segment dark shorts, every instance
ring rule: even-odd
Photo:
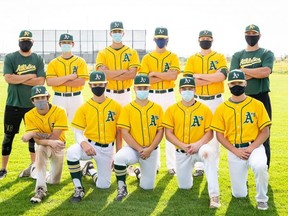
[[[15,134],[19,133],[19,130],[22,119],[24,120],[24,117],[25,113],[32,109],[34,107],[28,108],[22,108],[11,106],[6,105],[5,109],[4,118],[4,133],[7,134]]]

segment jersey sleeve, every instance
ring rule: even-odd
[[[141,63],[140,71],[138,71],[145,74],[149,74],[150,70],[149,69],[149,64],[148,60],[149,62],[148,57],[149,57],[148,55],[150,54],[145,54],[147,55],[143,56]]]
[[[186,74],[193,75],[193,56],[192,56],[188,58],[186,64],[184,68],[184,71],[183,76],[184,76],[188,75]]]
[[[38,130],[36,123],[35,125],[35,120],[33,116],[34,116],[33,111],[33,110],[37,108],[34,108],[32,109],[26,113],[24,117],[25,121],[25,126],[26,132],[31,132],[31,131],[35,132],[39,132],[39,128]]]
[[[68,122],[66,113],[64,109],[58,107],[57,109],[58,109],[56,120],[55,124],[54,125],[53,129],[63,130],[64,131],[68,130]]]
[[[38,60],[37,65],[37,77],[45,77],[46,75],[45,70],[45,66],[44,59],[39,55],[37,55],[37,62]]]
[[[85,116],[85,112],[84,105],[86,104],[84,104],[78,108],[74,116],[72,123],[71,122],[72,127],[79,129],[84,131],[87,125],[86,119]]]
[[[46,76],[47,78],[52,77],[57,77],[57,74],[55,68],[55,64],[54,66],[55,59],[49,62],[47,67]]]
[[[257,113],[258,117],[258,127],[261,131],[264,127],[269,126],[272,124],[272,123],[266,110],[263,104],[264,103],[259,102],[258,105],[258,109]]]
[[[217,68],[221,70],[221,73],[223,73],[226,79],[228,70],[227,63],[227,61],[224,55],[223,54],[219,54],[219,64],[218,62],[219,68]]]
[[[223,113],[223,105],[219,105],[216,109],[216,110],[212,118],[212,120],[210,128],[213,130],[224,134],[225,132],[225,127],[224,120],[222,115]]]
[[[117,124],[117,127],[124,128],[130,130],[131,126],[130,124],[129,109],[126,105],[122,110],[119,117]]]
[[[85,60],[82,58],[81,59],[81,63],[80,61],[79,67],[77,73],[78,77],[81,78],[85,78],[83,79],[87,80],[89,79],[88,68],[88,67]]]
[[[132,50],[132,54],[130,63],[129,66],[129,70],[130,68],[134,68],[134,67],[138,69],[139,67],[140,69],[140,62],[138,54],[136,50]]]
[[[244,51],[239,51],[241,52],[237,52],[232,55],[230,66],[230,71],[236,69],[240,69],[240,61],[241,53]]]
[[[173,56],[171,64],[169,69],[172,70],[177,70],[179,75],[180,71],[180,65],[178,56],[175,54],[173,54]]]
[[[204,119],[205,117],[205,121],[204,125],[205,123],[205,129],[204,127],[205,132],[207,132],[211,130],[211,124],[213,116],[212,112],[207,106],[206,110],[205,115]]]
[[[158,130],[163,128],[163,122],[164,114],[163,110],[161,106],[159,106],[159,122],[157,130],[158,128]]]
[[[264,56],[262,64],[262,67],[269,67],[271,70],[272,73],[272,70],[274,63],[275,60],[274,53],[269,50],[267,52],[263,54]]]
[[[16,71],[14,71],[12,62],[11,61],[11,57],[10,59],[11,54],[7,54],[4,59],[3,72],[4,76],[6,74],[12,74]]]
[[[171,105],[170,108],[169,106],[165,113],[163,121],[163,125],[165,128],[174,129],[174,119],[172,113],[174,112],[172,111],[173,109]]]
[[[95,68],[97,71],[99,67],[105,65],[106,65],[105,62],[104,50],[102,50],[98,52],[96,59],[96,64]]]

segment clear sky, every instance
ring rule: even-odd
[[[212,31],[214,38],[213,49],[230,57],[236,51],[245,48],[246,44],[244,36],[244,30],[247,25],[252,24],[259,25],[262,36],[259,42],[260,46],[272,50],[276,56],[283,56],[288,54],[288,47],[287,43],[288,31],[288,25],[287,8],[284,0],[196,0],[96,0],[71,0],[67,1],[55,0],[6,0],[1,2],[0,11],[0,24],[1,28],[0,41],[0,52],[10,52],[18,49],[18,37],[19,33],[22,29],[39,30],[70,29],[68,30],[81,29],[105,30],[109,28],[110,22],[117,20],[123,21],[125,29],[147,30],[147,49],[152,49],[156,46],[153,40],[154,29],[159,26],[167,27],[169,32],[169,37],[168,49],[183,57],[187,57],[194,53],[199,51],[199,46],[197,41],[199,32],[201,30],[207,29]]]

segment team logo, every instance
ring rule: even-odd
[[[159,118],[157,115],[151,115],[150,120],[151,121],[149,125],[150,126],[156,126],[157,125],[156,122]]]
[[[141,77],[140,82],[141,83],[146,83],[147,78],[143,77]]]
[[[30,32],[26,31],[25,30],[24,35],[25,37],[29,37],[30,36]]]
[[[208,35],[209,31],[205,30],[203,31],[203,35]]]
[[[246,116],[246,118],[244,122],[244,124],[245,124],[252,123],[250,124],[254,123],[253,118],[257,115],[255,113],[247,112],[245,116]]]
[[[67,34],[64,35],[64,40],[69,40],[70,36]]]
[[[238,79],[239,78],[239,74],[235,72],[233,74],[233,78],[231,79]]]
[[[95,78],[96,82],[97,80],[101,80],[102,76],[100,74],[96,74]]]
[[[159,36],[160,35],[164,34],[165,31],[163,31],[165,30],[160,28],[158,32]]]
[[[164,72],[167,72],[168,71],[170,67],[169,63],[166,62],[164,66]]]
[[[194,116],[193,119],[193,124],[192,122],[191,127],[199,127],[201,125],[200,122],[201,120],[202,122],[204,118],[202,117],[204,116]]]
[[[36,94],[40,94],[41,92],[41,88],[36,88],[35,93]]]
[[[112,111],[108,111],[106,122],[114,121],[114,117],[116,114],[116,113]]]
[[[210,61],[210,65],[209,70],[216,70],[217,68],[216,67],[216,63],[217,65],[218,61]]]
[[[126,54],[124,54],[124,58],[123,62],[130,62],[130,58],[131,54],[124,53]]]
[[[249,25],[249,29],[252,30],[254,30],[255,26],[256,25],[251,24],[253,25]]]
[[[78,66],[73,66],[73,74],[76,74],[78,69]]]
[[[118,28],[120,25],[120,23],[116,22],[114,24],[114,28]]]
[[[192,79],[185,78],[184,84],[190,84],[191,80]]]

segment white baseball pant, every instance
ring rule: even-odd
[[[98,188],[105,189],[110,187],[111,183],[112,170],[111,167],[113,161],[114,149],[114,148],[111,142],[108,147],[102,147],[94,145],[87,141],[95,150],[97,155],[93,156],[88,156],[83,150],[80,145],[81,144],[75,144],[71,146],[67,149],[66,158],[69,161],[73,161],[73,162],[81,160],[89,160],[92,158],[94,159],[97,165],[97,169],[98,177],[96,183],[96,187]]]
[[[267,191],[268,193],[268,177],[269,179],[268,173],[267,158],[264,146],[260,145],[258,148],[254,149],[250,156],[248,160],[243,160],[238,157],[230,151],[228,153],[228,158],[230,175],[232,191],[232,195],[237,198],[242,197],[247,197],[247,184],[246,184],[248,173],[248,169],[250,165],[253,171],[255,176],[256,186],[256,195],[255,197],[257,202],[267,202],[268,200]]]
[[[117,102],[123,107],[127,104],[131,102],[132,101],[131,96],[131,90],[129,91],[128,92],[126,88],[124,91],[124,93],[113,93],[113,90],[110,90],[110,92],[107,92],[107,88],[105,94],[105,95],[110,98],[116,101]]]

